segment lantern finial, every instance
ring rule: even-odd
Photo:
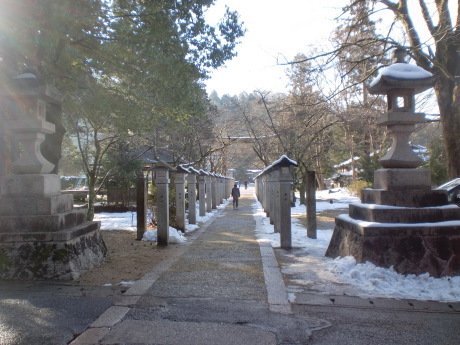
[[[405,48],[399,47],[393,51],[393,62],[396,63],[407,63],[407,60],[408,54]]]

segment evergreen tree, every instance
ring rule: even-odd
[[[216,28],[205,23],[204,12],[215,0],[193,1],[189,0],[179,1],[170,0],[160,1],[124,0],[106,1],[42,0],[38,1],[22,0],[3,0],[0,4],[0,82],[19,74],[27,67],[33,70],[45,81],[54,84],[67,95],[63,110],[69,134],[78,140],[85,173],[88,177],[90,201],[88,219],[92,219],[96,187],[107,152],[117,143],[133,135],[140,141],[148,140],[150,132],[174,133],[179,127],[184,132],[195,122],[199,122],[207,117],[208,108],[206,96],[201,83],[211,69],[219,67],[235,55],[234,49],[239,39],[244,33],[236,12],[227,11],[225,16]]]

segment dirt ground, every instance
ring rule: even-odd
[[[341,210],[327,210],[317,215],[317,230],[322,230],[333,229],[335,225],[335,217],[343,213],[347,213],[347,211]],[[305,216],[303,217],[299,217],[303,226],[307,227],[307,220]]]
[[[132,282],[137,280],[151,270],[158,264],[172,255],[178,250],[179,246],[174,244],[164,247],[157,246],[155,242],[140,241],[136,240],[136,232],[119,230],[102,230],[101,233],[108,250],[108,254],[106,260],[98,267],[90,271],[85,273],[77,280],[72,283],[79,285],[90,285],[119,284],[122,282]]]

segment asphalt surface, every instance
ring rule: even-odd
[[[121,287],[84,287],[42,282],[0,282],[0,345],[7,344],[77,345],[86,344],[145,344],[160,345],[231,344],[235,345],[258,344],[276,345],[306,344],[458,344],[460,340],[460,303],[427,302],[387,299],[363,299],[358,297],[325,295],[301,286],[292,290],[296,283],[290,276],[282,276],[279,266],[289,264],[289,253],[258,242],[254,234],[255,223],[252,213],[252,189],[243,190],[239,209],[235,210],[230,205],[219,211],[217,216],[192,234],[177,256],[155,267],[129,289]],[[286,290],[287,285],[295,296],[288,302]]]

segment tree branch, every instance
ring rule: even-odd
[[[436,28],[434,25],[432,20],[427,6],[425,2],[425,0],[419,0],[419,4],[421,8],[422,14],[424,18],[426,24],[432,36],[434,36],[436,33]]]

